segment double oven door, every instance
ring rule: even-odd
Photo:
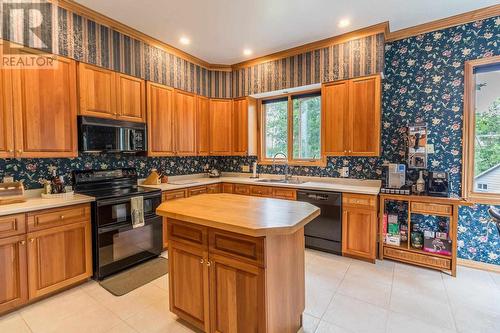
[[[155,195],[144,196],[144,216],[145,222],[144,226],[134,228],[132,223],[131,210],[131,197],[109,199],[105,200],[98,200],[96,203],[94,230],[94,267],[95,277],[99,280],[103,278],[140,262],[158,256],[162,250],[162,218],[156,215],[155,211],[157,207],[161,202],[161,194],[153,194]]]

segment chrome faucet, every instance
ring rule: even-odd
[[[285,161],[285,169],[284,178],[286,181],[292,178],[292,176],[289,172],[289,165],[287,161]],[[276,170],[276,157],[280,155],[282,155],[285,159],[285,160],[287,159],[287,155],[281,152],[277,152],[273,157],[273,168],[275,172]]]

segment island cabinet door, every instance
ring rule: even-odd
[[[177,242],[171,240],[169,246],[169,290],[170,310],[181,318],[187,321],[205,332],[209,332],[209,272],[208,251],[201,247],[191,246]]]
[[[247,333],[266,332],[265,304],[264,303],[264,271],[262,268],[223,256],[211,254],[210,261],[210,299],[211,319],[210,332],[215,333]]]
[[[365,259],[370,261],[374,261],[376,257],[376,211],[369,209],[350,207],[346,207],[343,209],[342,230],[343,235],[342,250],[343,254],[349,256],[353,256],[361,259]]]

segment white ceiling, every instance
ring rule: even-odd
[[[498,0],[308,0],[123,0],[76,0],[81,4],[213,64],[231,64],[330,37],[389,20],[391,31],[397,30],[491,5],[498,4]],[[337,27],[339,21],[344,18],[349,18],[352,25],[343,29]],[[179,39],[182,35],[191,38],[191,44],[187,46],[180,44]],[[250,48],[254,53],[250,56],[243,56],[243,48]]]

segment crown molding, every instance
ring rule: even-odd
[[[386,41],[390,42],[414,36],[451,27],[463,24],[496,16],[500,16],[500,4],[491,6],[471,11],[456,15],[407,28],[391,32],[386,37]]]

